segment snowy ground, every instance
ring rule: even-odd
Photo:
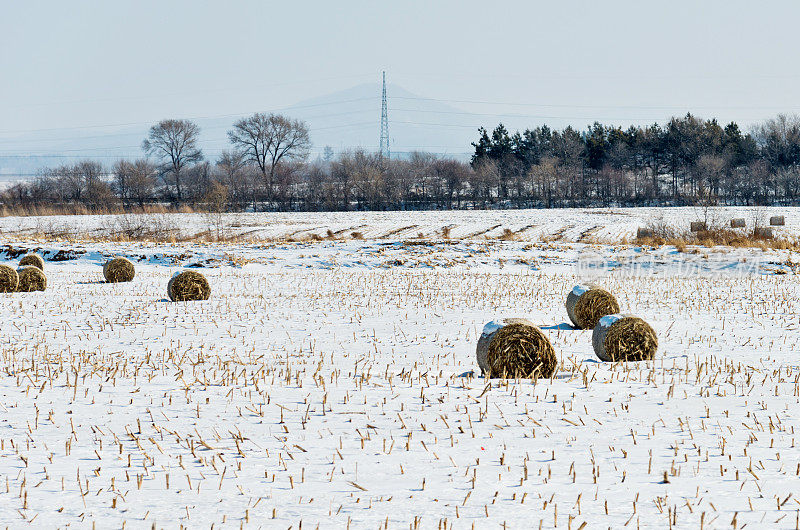
[[[355,233],[357,238],[395,240],[442,238],[445,234],[449,239],[476,241],[507,239],[522,241],[548,241],[617,243],[625,239],[633,240],[639,227],[663,223],[681,230],[689,230],[689,222],[700,220],[727,226],[732,218],[744,218],[748,227],[768,224],[772,215],[784,215],[786,226],[775,228],[776,236],[790,236],[800,228],[800,208],[773,207],[765,208],[736,207],[722,208],[677,207],[673,208],[645,208],[471,211],[287,213],[185,214],[18,217],[0,217],[0,235],[9,238],[49,237],[95,239],[112,238],[189,239],[206,237],[209,233],[238,241],[259,241],[329,239],[352,239]]]
[[[401,235],[382,239],[285,243],[167,244],[36,241],[1,247],[0,261],[15,264],[21,250],[36,249],[47,257],[48,291],[0,295],[0,478],[0,525],[131,527],[298,527],[489,528],[705,527],[795,528],[800,512],[800,362],[798,256],[788,251],[693,249],[689,251],[560,242],[467,240],[410,241]],[[590,333],[568,327],[563,298],[578,280],[597,279],[615,293],[624,311],[646,318],[659,334],[660,348],[656,362],[614,365],[599,363],[591,350]],[[553,380],[489,382],[475,374],[475,344],[483,324],[499,316],[526,316],[540,325],[555,347],[562,364]],[[486,214],[426,214],[428,226],[493,224],[492,215],[525,223],[524,214],[547,216],[580,227],[593,225],[600,214],[568,211]],[[170,274],[185,266],[197,266],[212,282],[212,298],[208,302],[169,303],[164,296]],[[131,284],[102,284],[102,262],[111,254],[128,255],[138,267]],[[800,223],[800,215],[787,211],[787,224]],[[96,218],[82,218],[81,224],[103,226]],[[332,226],[320,213],[316,225]],[[297,223],[316,224],[309,214]]]

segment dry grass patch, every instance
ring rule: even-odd
[[[770,228],[756,226],[749,230],[723,227],[712,227],[696,231],[682,231],[666,225],[655,225],[639,232],[643,237],[636,237],[636,244],[658,247],[667,245],[674,246],[680,251],[684,252],[688,245],[699,245],[707,247],[726,246],[737,248],[763,248],[800,250],[800,241],[786,237],[776,237]]]

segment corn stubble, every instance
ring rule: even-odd
[[[608,288],[623,300],[633,300],[657,330],[663,354],[648,363],[596,363],[584,333],[549,325],[540,328],[556,353],[553,377],[485,379],[473,376],[473,349],[486,315],[532,308],[539,322],[563,322],[563,293],[578,280],[563,269],[506,269],[498,275],[445,264],[440,247],[415,246],[427,268],[288,268],[277,265],[261,270],[228,266],[205,270],[215,294],[206,304],[159,304],[169,267],[140,264],[136,281],[119,293],[85,279],[97,274],[96,264],[66,263],[50,274],[59,296],[23,298],[4,294],[1,347],[0,524],[9,525],[128,527],[214,527],[227,526],[440,528],[527,527],[583,529],[593,527],[795,527],[800,507],[793,492],[800,470],[796,462],[800,373],[790,356],[800,348],[796,317],[799,307],[785,276],[734,278],[646,276],[609,281]],[[288,245],[269,248],[296,259],[317,249]],[[512,334],[504,344],[532,344],[526,335]],[[497,249],[487,248],[482,256],[497,258]],[[357,248],[358,260],[375,249]],[[244,252],[222,245],[220,252]]]

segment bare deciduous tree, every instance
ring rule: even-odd
[[[491,200],[492,196],[492,190],[499,186],[500,178],[500,171],[497,163],[492,160],[482,160],[475,164],[474,170],[469,180],[472,191],[472,198],[473,204],[477,207],[480,201],[482,207],[486,207]]]
[[[187,120],[177,120],[171,119],[162,121],[150,128],[148,136],[142,143],[142,148],[148,156],[154,156],[162,161],[163,169],[170,172],[175,183],[176,193],[176,202],[180,203],[182,199],[181,172],[187,165],[202,160],[203,156],[197,144],[200,128],[194,123]]]
[[[237,122],[227,135],[235,148],[222,154],[214,166],[197,162],[201,155],[197,145],[197,128],[192,122],[168,120],[155,125],[142,146],[161,163],[158,173],[164,184],[155,185],[153,172],[132,162],[115,167],[115,194],[127,205],[148,200],[200,202],[216,181],[228,187],[227,209],[304,210],[365,208],[388,209],[622,206],[667,204],[684,206],[717,200],[722,204],[796,204],[800,199],[800,117],[781,115],[753,128],[750,134],[742,133],[735,121],[722,127],[716,120],[699,119],[689,114],[671,119],[667,124],[624,129],[595,123],[584,133],[570,127],[557,131],[544,125],[511,135],[501,124],[490,134],[483,129],[470,165],[431,153],[415,152],[398,159],[383,159],[360,148],[335,154],[329,148],[310,166],[305,161],[310,147],[306,124],[273,114],[256,114]],[[106,204],[110,200],[104,171],[85,162],[42,170],[40,179],[12,187],[0,194],[2,206],[14,208],[42,204],[64,206]]]
[[[228,188],[229,195],[228,200],[230,205],[237,208],[243,208],[252,196],[252,185],[244,153],[233,150],[224,150],[220,155],[216,163],[216,170],[217,180]]]
[[[94,207],[101,206],[105,202],[115,200],[108,185],[103,179],[104,168],[100,163],[89,160],[84,160],[71,165],[63,165],[46,172],[46,177],[54,181],[57,194],[60,202],[80,202]]]
[[[552,206],[558,183],[558,166],[559,162],[557,158],[550,156],[543,157],[539,163],[532,166],[529,172],[534,189],[537,190],[537,194],[548,208]]]
[[[139,159],[134,161],[120,160],[115,164],[113,169],[116,192],[121,199],[126,203],[136,202],[141,208],[146,201],[152,198],[155,187],[155,178],[157,171],[156,165],[145,159]]]
[[[281,115],[257,113],[249,117],[238,121],[228,133],[229,141],[238,149],[245,153],[250,161],[256,164],[263,176],[267,190],[268,198],[272,199],[276,167],[281,162],[303,160],[307,156],[310,145],[310,141],[308,128],[304,122],[290,119]]]
[[[454,197],[458,198],[458,204],[460,207],[460,193],[467,180],[467,172],[464,165],[455,160],[449,159],[437,159],[431,166],[431,172],[436,178],[440,187],[444,192],[446,199],[446,209],[452,209]]]
[[[203,198],[206,206],[206,217],[216,234],[217,241],[224,239],[224,214],[227,210],[229,194],[228,187],[214,180],[210,185],[209,189]]]

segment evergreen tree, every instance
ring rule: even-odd
[[[471,159],[471,164],[473,168],[482,160],[487,157],[492,146],[492,142],[489,137],[487,131],[484,127],[479,127],[479,133],[480,135],[477,143],[474,142],[470,144],[474,147],[475,151]]]

